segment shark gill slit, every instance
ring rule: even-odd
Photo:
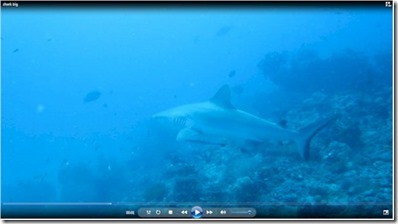
[[[186,119],[182,117],[178,117],[174,118],[174,123],[179,126],[185,126],[186,122]]]

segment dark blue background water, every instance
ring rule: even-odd
[[[2,126],[2,202],[91,202],[95,201],[168,203],[173,202],[291,202],[304,203],[391,202],[392,196],[391,152],[392,148],[392,14],[389,8],[320,7],[303,8],[193,8],[82,8],[24,8],[2,8]],[[336,113],[342,115],[335,124],[313,141],[312,160],[306,163],[299,158],[294,145],[274,143],[244,152],[201,145],[186,145],[176,142],[173,133],[153,127],[149,119],[154,113],[182,104],[206,101],[225,83],[232,87],[232,100],[236,107],[277,123],[281,120],[292,130],[327,114]]]

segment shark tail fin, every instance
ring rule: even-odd
[[[296,142],[298,146],[298,150],[302,158],[306,161],[308,161],[310,152],[310,143],[313,137],[321,130],[333,121],[336,117],[337,116],[332,116],[327,118],[316,121],[302,128],[298,131],[298,137],[296,140]]]

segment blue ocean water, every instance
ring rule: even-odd
[[[267,203],[341,204],[392,203],[392,14],[390,9],[317,7],[305,8],[165,8],[51,8],[40,8],[30,9],[7,9],[2,11],[1,124],[2,202],[123,202],[156,204]],[[176,133],[163,126],[152,123],[151,115],[179,105],[207,101],[226,83],[232,88],[231,101],[235,107],[290,129],[297,129],[330,114],[338,114],[337,119],[315,136],[311,143],[311,154],[308,163],[301,159],[294,143],[269,141],[244,147],[197,144],[176,141]]]

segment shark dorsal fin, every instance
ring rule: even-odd
[[[223,85],[217,92],[210,100],[213,103],[221,107],[229,109],[235,109],[233,105],[231,104],[230,99],[230,95],[231,95],[230,91],[230,87],[227,85]]]

